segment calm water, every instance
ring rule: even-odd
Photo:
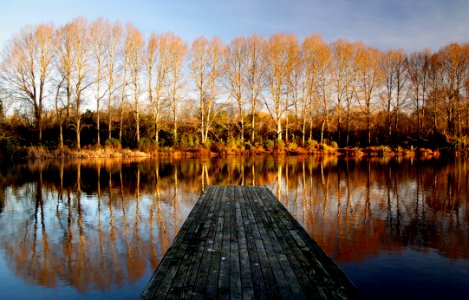
[[[256,157],[200,160],[192,159],[171,160],[167,159],[123,162],[111,160],[37,162],[0,169],[0,290],[2,299],[38,298],[96,299],[100,298],[135,299],[141,292],[202,191],[208,185],[267,185],[318,243],[339,265],[368,298],[406,298],[417,299],[466,298],[469,293],[469,159],[427,161],[387,159],[379,158],[356,160],[320,159],[304,157]]]

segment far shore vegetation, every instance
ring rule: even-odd
[[[28,25],[17,32],[4,47],[0,62],[0,162],[24,158],[97,157],[134,157],[167,156],[185,157],[239,155],[253,155],[262,153],[361,156],[388,155],[411,156],[438,156],[442,153],[461,153],[469,150],[469,43],[451,43],[434,52],[428,49],[411,53],[398,49],[383,51],[369,46],[360,41],[351,42],[343,39],[327,43],[320,35],[313,34],[300,41],[295,35],[279,33],[266,38],[256,34],[224,42],[218,38],[197,37],[190,45],[175,33],[154,33],[147,36],[131,24],[123,25],[100,18],[91,22],[83,18],[77,18],[60,27],[49,24]]]

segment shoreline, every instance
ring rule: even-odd
[[[442,155],[447,156],[448,154],[458,156],[461,152],[449,151],[442,152],[438,149],[419,148],[415,149],[405,149],[399,148],[393,149],[388,146],[371,146],[364,148],[353,147],[335,148],[327,146],[323,148],[309,149],[302,147],[298,147],[294,149],[285,148],[281,149],[276,148],[269,150],[263,148],[251,149],[208,149],[204,148],[190,149],[178,149],[166,148],[158,150],[144,151],[136,149],[118,149],[110,147],[75,149],[64,148],[63,150],[58,149],[50,150],[43,147],[28,147],[17,153],[11,161],[37,159],[67,159],[112,158],[157,158],[161,157],[178,158],[200,158],[242,156],[270,155],[277,156],[302,156],[327,157],[331,156],[351,158],[384,157],[400,157],[411,158],[415,157],[438,158]]]

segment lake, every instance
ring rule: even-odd
[[[0,290],[2,299],[46,299],[57,298],[80,299],[137,299],[203,190],[209,185],[264,185],[270,188],[281,202],[325,251],[341,268],[367,298],[384,299],[407,298],[416,299],[467,298],[469,291],[469,160],[464,158],[429,160],[393,158],[345,159],[335,158],[254,156],[204,159],[112,160],[113,159],[38,161],[0,168]]]

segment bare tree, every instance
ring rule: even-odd
[[[169,70],[168,75],[168,94],[173,123],[173,135],[174,143],[177,143],[178,139],[177,131],[178,127],[178,108],[180,100],[182,97],[182,91],[184,87],[184,75],[183,71],[185,58],[188,51],[188,46],[180,37],[172,34],[167,34],[167,44],[169,49],[168,54],[169,54],[168,61]]]
[[[121,93],[119,107],[119,140],[122,144],[123,125],[124,113],[124,105],[127,97],[128,73],[130,68],[130,57],[132,49],[132,40],[130,37],[129,28],[132,25],[127,25],[126,30],[125,36],[125,40],[122,50],[121,48],[122,53],[121,57],[122,61],[121,62],[122,66],[121,89]]]
[[[54,26],[46,24],[41,24],[36,26],[23,28],[21,32],[12,39],[6,49],[5,55],[1,67],[1,79],[4,83],[4,88],[10,97],[17,101],[26,104],[27,108],[32,111],[35,125],[38,132],[38,142],[42,144],[43,121],[45,102],[47,94],[47,87],[52,68],[52,63],[55,52],[55,44],[56,42]]]
[[[212,124],[214,115],[214,104],[220,93],[220,86],[219,82],[221,78],[222,58],[224,54],[225,47],[219,38],[215,38],[208,42],[206,38],[200,37],[193,42],[191,50],[191,69],[193,77],[194,78],[199,99],[201,140],[204,145],[208,142],[208,134]]]
[[[290,56],[290,45],[295,39],[292,35],[280,34],[276,34],[271,37],[267,43],[265,59],[266,59],[266,81],[269,88],[272,103],[269,104],[266,99],[265,101],[267,107],[276,127],[277,141],[282,141],[282,125],[281,120],[283,115],[288,113],[288,111],[283,109],[285,106],[288,110],[287,92],[288,94],[289,74],[291,61]]]
[[[73,60],[72,68],[73,80],[72,89],[73,99],[72,103],[73,109],[73,117],[74,123],[72,126],[76,133],[76,144],[77,149],[81,149],[81,137],[82,123],[81,125],[82,115],[81,110],[84,103],[84,94],[87,88],[89,88],[93,82],[91,79],[90,64],[90,40],[88,24],[86,20],[82,18],[79,18],[70,23],[73,38],[72,43],[72,62]]]
[[[299,92],[301,77],[301,68],[299,48],[298,41],[294,35],[288,35],[286,40],[287,54],[287,62],[285,70],[286,81],[285,110],[285,142],[288,143],[289,141],[289,131],[290,125],[289,114],[290,106],[297,104],[299,97]]]
[[[313,117],[313,113],[314,109],[322,113],[320,143],[322,144],[324,140],[324,132],[328,125],[329,119],[330,86],[331,82],[330,77],[332,59],[330,49],[320,35],[313,35],[305,39],[302,46],[303,63],[305,68],[305,102],[308,103],[310,114],[309,118],[310,122],[310,133],[309,138],[312,139]],[[319,105],[316,105],[315,98],[319,99]]]
[[[94,66],[96,73],[96,80],[95,78],[96,86],[96,103],[97,129],[97,146],[100,146],[100,103],[101,99],[105,97],[105,92],[101,94],[101,85],[103,74],[103,69],[107,62],[108,57],[105,49],[109,47],[109,43],[111,31],[111,26],[109,22],[102,19],[103,18],[99,18],[91,24],[90,29],[92,51],[95,62]]]
[[[445,99],[443,79],[443,61],[441,53],[435,53],[430,57],[429,70],[429,90],[428,101],[429,99],[428,108],[430,111],[432,118],[432,127],[433,135],[439,133],[438,119],[440,119],[440,115],[445,115],[444,108],[442,111],[442,99]]]
[[[387,117],[388,140],[391,141],[393,134],[393,129],[392,118],[394,113],[394,131],[397,135],[399,114],[402,104],[402,97],[403,87],[405,80],[404,68],[405,58],[405,53],[401,50],[390,50],[382,54],[383,56],[380,66],[383,77],[384,88],[381,95],[382,100],[386,109]]]
[[[141,32],[130,24],[129,24],[127,28],[127,34],[129,50],[129,65],[131,80],[132,89],[134,104],[136,125],[136,138],[137,144],[140,140],[140,92],[140,82],[142,73],[143,63],[143,49],[145,41],[144,40]]]
[[[346,108],[346,124],[347,130],[346,143],[347,147],[349,142],[350,122],[350,115],[352,104],[356,91],[356,75],[355,77],[356,69],[355,65],[357,54],[357,46],[345,40],[338,40],[332,44],[331,48],[333,55],[333,79],[337,101],[338,139],[338,143],[341,144],[342,120],[342,107],[345,100]]]
[[[258,101],[260,98],[263,88],[263,80],[265,72],[265,62],[264,58],[266,43],[262,37],[255,35],[253,35],[247,38],[246,57],[246,69],[244,73],[244,80],[250,104],[251,124],[251,143],[254,144],[256,131],[255,126],[256,106]]]
[[[430,53],[428,49],[421,52],[415,52],[409,55],[408,59],[406,61],[406,69],[408,76],[409,80],[409,93],[412,99],[415,104],[417,117],[417,142],[419,143],[421,139],[422,119],[423,119],[422,115],[426,97],[428,80],[428,67],[429,65]]]
[[[367,131],[367,139],[368,145],[371,144],[371,122],[372,110],[371,112],[372,101],[377,90],[381,86],[382,80],[382,73],[380,67],[382,56],[381,52],[379,50],[371,48],[364,47],[358,52],[357,62],[358,96],[360,102],[363,101],[363,109],[366,117]]]
[[[247,43],[246,39],[242,37],[239,37],[232,40],[227,49],[225,60],[225,70],[229,93],[231,98],[235,100],[238,107],[238,117],[240,124],[240,140],[244,142],[244,102],[243,79],[243,74],[246,62],[246,58],[247,48],[246,50]]]
[[[151,33],[147,43],[146,51],[145,56],[145,63],[147,75],[148,85],[148,100],[150,105],[154,106],[155,130],[155,141],[158,142],[158,124],[159,102],[158,105],[154,105],[153,88],[153,76],[155,64],[155,57],[158,47],[158,37],[155,33]]]
[[[155,123],[155,141],[158,142],[159,140],[159,127],[161,118],[162,104],[163,100],[168,98],[166,93],[168,84],[169,64],[170,52],[169,41],[171,34],[167,33],[159,36],[153,35],[150,39],[153,45],[154,58],[155,64],[155,72],[154,76],[155,78],[153,83],[154,87],[154,96],[150,102],[151,106],[152,104]]]
[[[469,56],[467,52],[468,46],[463,46],[453,43],[442,48],[439,52],[441,56],[442,62],[443,90],[447,124],[447,128],[450,135],[456,136],[460,136],[461,132],[461,116],[462,104],[461,106],[464,85],[467,84],[469,68]]]
[[[58,58],[56,63],[56,67],[61,76],[64,80],[66,99],[66,103],[65,107],[66,113],[66,118],[65,118],[67,125],[70,123],[70,113],[72,94],[72,76],[73,54],[72,46],[74,37],[74,32],[72,24],[67,24],[58,30],[58,37],[59,41],[58,46]],[[59,119],[60,133],[60,139],[63,144],[63,133],[62,118]]]
[[[107,81],[107,87],[108,101],[107,105],[108,113],[108,139],[110,140],[112,137],[112,98],[114,94],[115,84],[115,73],[117,68],[118,58],[119,52],[118,51],[121,43],[123,30],[121,25],[118,23],[116,23],[111,26],[110,33],[106,49],[107,55],[106,65]]]

